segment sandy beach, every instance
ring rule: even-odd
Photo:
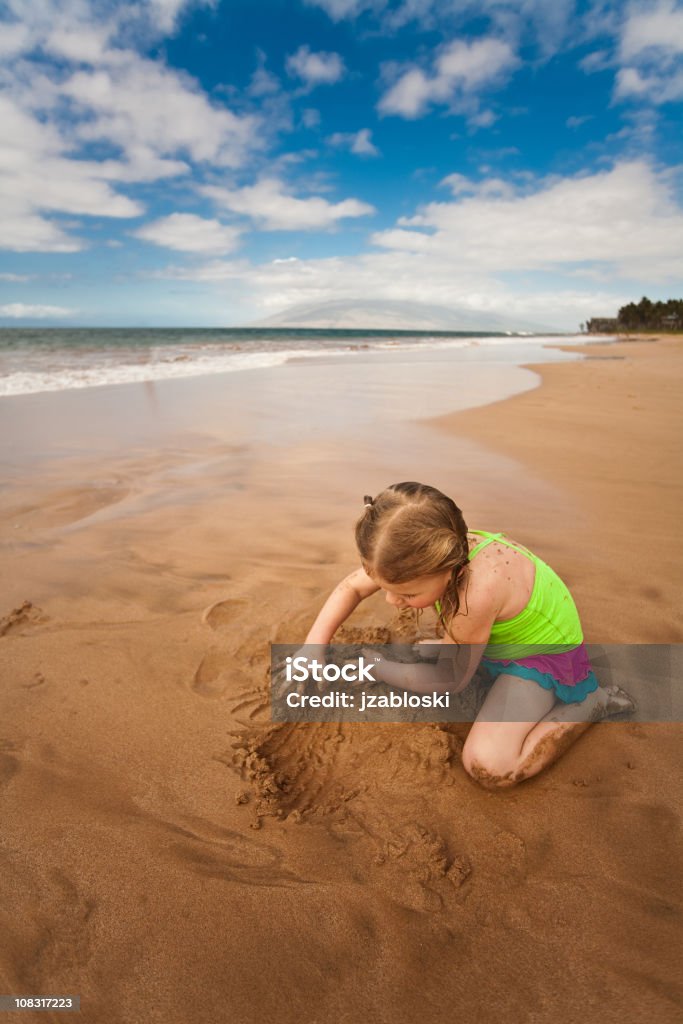
[[[505,369],[513,396],[495,402],[489,373],[467,378],[477,408],[462,409],[443,387],[443,367],[405,364],[391,387],[409,397],[372,418],[365,393],[332,407],[321,384],[331,372],[344,392],[344,367],[296,365],[248,378],[237,375],[6,399],[0,403],[7,485],[0,499],[3,577],[0,755],[0,993],[79,994],[86,1024],[290,1024],[408,1024],[456,1019],[529,1024],[680,1020],[681,888],[681,724],[608,722],[593,727],[548,771],[508,792],[477,787],[458,762],[468,725],[272,725],[269,704],[269,644],[300,641],[331,586],[357,564],[351,528],[363,495],[398,479],[422,479],[453,495],[473,527],[505,531],[549,561],[572,587],[590,643],[681,644],[681,336],[582,345],[583,360]],[[350,641],[408,635],[411,627],[376,597],[360,608],[344,631]],[[58,1020],[49,1013],[7,1014],[7,1021]]]

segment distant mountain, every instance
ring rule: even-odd
[[[295,305],[282,312],[250,325],[256,327],[285,327],[345,329],[365,329],[504,332],[561,333],[561,329],[520,319],[513,314],[503,316],[485,311],[437,306],[407,301],[357,300],[331,301],[310,305]]]

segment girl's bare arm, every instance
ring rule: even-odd
[[[458,613],[449,623],[449,632],[440,642],[439,660],[435,663],[407,664],[387,661],[383,659],[373,672],[375,678],[394,686],[407,689],[417,693],[444,692],[459,693],[468,685],[478,666],[487,643],[497,613],[498,599],[495,587],[482,580],[470,588],[465,610]]]
[[[380,588],[361,567],[347,576],[336,586],[321,609],[304,642],[306,644],[326,645],[331,641],[332,637],[341,624],[348,618],[362,600],[377,592]]]
[[[468,685],[478,666],[486,646],[486,641],[477,641],[469,640],[458,645],[443,643],[443,649],[437,662],[416,664],[394,662],[383,659],[373,668],[373,674],[376,679],[387,683],[392,686],[409,690],[415,693],[459,693]],[[377,657],[375,649],[368,649],[369,660]]]

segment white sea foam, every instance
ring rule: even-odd
[[[171,361],[164,360],[142,363],[103,364],[77,367],[72,366],[42,371],[14,372],[0,379],[0,396],[18,395],[50,391],[58,391],[128,383],[140,383],[248,370],[280,365],[288,360],[287,354],[274,352],[256,352],[214,356],[198,356],[192,357],[175,355]]]
[[[197,339],[178,344],[162,344],[136,349],[129,346],[76,346],[25,347],[19,350],[0,352],[0,396],[11,396],[122,384],[141,383],[245,371],[281,366],[292,359],[301,360],[335,357],[353,359],[364,352],[387,353],[466,349],[520,344],[538,346],[562,343],[576,343],[587,339],[579,337],[523,336],[454,337],[420,336],[374,337],[370,335],[325,339],[325,344],[312,345],[304,339],[290,347],[281,342],[274,347],[270,339],[260,339],[240,344],[228,344]]]

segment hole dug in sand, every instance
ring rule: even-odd
[[[457,893],[468,880],[473,867],[464,852],[451,850],[435,822],[424,823],[431,810],[425,807],[425,793],[437,786],[445,787],[454,785],[452,761],[460,740],[437,725],[406,726],[329,723],[296,723],[246,730],[237,736],[232,750],[219,759],[235,768],[256,792],[254,828],[269,817],[294,823],[316,823],[354,847],[354,865],[399,904],[421,912],[432,912],[459,898]]]

